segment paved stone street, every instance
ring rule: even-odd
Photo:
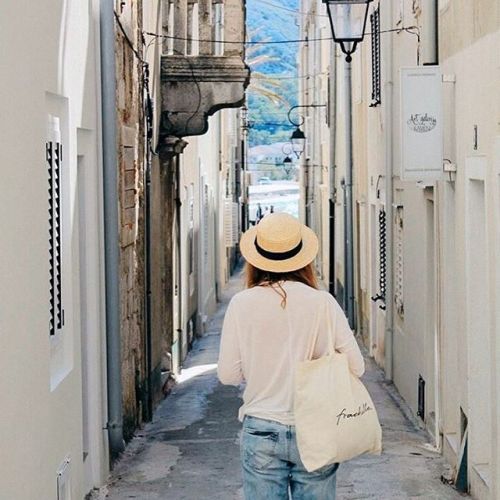
[[[162,499],[181,500],[214,499],[229,500],[242,498],[239,458],[238,436],[240,425],[236,417],[240,403],[238,389],[220,385],[215,377],[220,328],[227,303],[231,296],[241,285],[241,277],[233,280],[205,336],[197,342],[186,363],[179,383],[158,409],[153,420],[129,445],[123,457],[114,470],[106,497],[110,500],[123,500],[127,499],[154,500]],[[378,408],[384,432],[384,453],[378,457],[363,457],[341,466],[338,475],[338,499],[411,499],[416,498],[441,500],[463,498],[452,487],[442,484],[439,477],[447,470],[443,458],[431,451],[426,434],[417,428],[413,422],[405,416],[404,406],[393,387],[385,384],[382,373],[370,362],[364,379]]]

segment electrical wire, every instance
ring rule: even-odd
[[[258,166],[268,166],[272,171],[272,167],[278,168],[282,168],[282,164],[278,163],[268,162],[251,162],[253,161],[247,162],[235,161],[233,162],[226,162],[226,165],[229,166],[236,164],[241,165],[239,164]],[[329,169],[330,167],[329,165],[317,164],[293,164],[294,167],[299,168],[314,168]]]
[[[266,0],[254,0],[256,1],[263,4],[268,5],[277,9],[293,13],[297,15],[301,15],[308,16],[313,15],[311,14],[306,12],[293,9],[282,6]],[[328,18],[328,15],[324,14],[314,14],[315,17],[323,17]]]
[[[142,42],[147,51],[153,43],[153,40],[161,38],[203,43],[237,44],[248,45],[265,45],[291,43],[306,43],[314,41],[324,41],[333,40],[333,37],[322,38],[267,41],[223,41],[212,39],[197,39],[185,37],[179,37],[143,31],[141,35]],[[147,94],[146,102],[147,126],[150,127],[149,120],[152,124],[152,119],[149,115],[152,111],[152,101],[149,88],[149,63],[145,61],[128,36],[122,24],[118,13],[114,11],[115,20],[127,44],[135,56],[141,63],[143,67],[142,82]],[[181,53],[175,53],[174,55],[182,57],[186,60],[191,72],[193,81],[196,85],[198,96],[198,101],[196,109],[186,121],[185,130],[187,131],[189,123],[198,113],[201,107],[202,95],[199,83],[196,78],[195,71],[189,56]],[[420,30],[418,26],[410,26],[378,31],[379,33],[398,32],[405,32],[417,36],[418,44],[420,41]],[[311,78],[307,74],[306,76],[286,77],[277,77],[277,79],[292,79]],[[146,35],[154,37],[146,46],[144,35]],[[275,126],[285,126],[285,124],[272,124]],[[419,58],[419,51],[417,48],[417,61]],[[265,3],[265,0],[258,0]],[[372,33],[366,33],[367,36]]]
[[[325,37],[313,38],[297,39],[258,41],[233,41],[210,39],[198,39],[186,37],[181,37],[170,35],[165,35],[147,31],[143,34],[160,38],[203,43],[214,43],[234,45],[270,45],[296,43],[305,43],[321,41],[329,41],[333,40],[333,37]],[[420,30],[418,26],[410,26],[408,27],[403,27],[384,30],[380,30],[379,33],[404,32],[419,36]],[[367,31],[366,36],[371,35],[371,33]],[[418,31],[417,35],[414,30]]]
[[[127,44],[135,56],[142,65],[142,83],[143,87],[146,91],[146,110],[145,108],[147,123],[148,137],[150,133],[149,128],[152,128],[153,116],[152,118],[153,111],[152,100],[149,88],[149,63],[145,61],[128,36],[117,12],[114,11],[115,20]],[[198,81],[196,78],[194,66],[189,57],[181,53],[175,53],[176,56],[183,57],[187,63],[191,72],[192,78],[197,88],[198,100],[196,110],[187,118],[185,125],[185,131],[187,132],[190,122],[198,113],[201,107],[202,101],[202,92]],[[146,47],[146,53],[153,41],[160,37],[156,37],[147,44],[143,35],[149,34],[146,32],[141,32],[141,37],[143,46]],[[151,151],[155,154],[157,152]]]
[[[139,53],[130,39],[127,34],[116,11],[114,11],[114,16],[118,26],[127,44],[130,48],[134,54],[137,59],[143,64],[148,64],[142,57]]]
[[[115,20],[119,28],[126,43],[136,58],[142,65],[141,79],[140,83],[142,87],[142,91],[146,93],[144,111],[146,124],[146,139],[149,151],[154,155],[158,154],[152,146],[154,113],[153,108],[153,102],[149,86],[149,77],[150,73],[149,68],[149,63],[143,58],[126,32],[118,14],[115,10],[114,13]],[[141,41],[144,49],[145,46],[147,52],[151,44],[146,45],[146,43],[143,32],[141,32]]]
[[[283,122],[284,123],[274,122],[268,122],[264,121],[252,120],[250,118],[249,123],[249,128],[255,128],[256,125],[261,126],[265,126],[263,125],[270,126],[277,126],[282,127],[293,128],[293,125],[289,123]]]
[[[271,80],[298,80],[312,78],[320,76],[323,76],[328,74],[328,72],[319,72],[321,73],[316,73],[311,75],[297,76],[277,76],[267,75],[265,76]]]

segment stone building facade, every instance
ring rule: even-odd
[[[135,0],[127,2],[118,2],[116,63],[118,123],[117,127],[120,211],[120,281],[122,382],[123,388],[124,436],[127,440],[143,421],[149,419],[156,404],[170,388],[196,335],[201,332],[208,313],[199,306],[203,286],[215,290],[227,280],[226,263],[229,255],[219,229],[223,227],[223,175],[235,168],[235,146],[225,143],[225,137],[240,134],[236,110],[232,121],[223,117],[222,108],[241,106],[249,73],[244,63],[244,47],[240,42],[244,33],[244,4],[240,1],[156,2],[154,6]],[[206,273],[207,265],[198,263],[202,255],[216,263],[213,274]],[[203,199],[210,204],[211,215],[208,219],[201,214]],[[203,151],[198,148],[198,137],[205,133],[209,138]],[[201,234],[210,242],[210,249],[201,250]],[[214,40],[206,43],[188,42],[188,38]],[[209,117],[216,113],[221,116],[212,118],[209,129]],[[213,200],[206,198],[211,189]],[[214,292],[213,305],[218,298]]]
[[[145,232],[144,189],[145,185],[146,153],[144,102],[144,71],[143,64],[139,58],[144,56],[142,33],[144,29],[142,0],[118,3],[118,21],[123,29],[117,28],[116,33],[117,131],[117,154],[119,177],[118,189],[120,208],[120,285],[122,382],[123,390],[124,436],[127,441],[139,424],[148,417],[147,388],[146,339],[145,321],[146,317],[145,286]],[[129,39],[134,48],[129,45]]]
[[[239,108],[244,102],[250,72],[244,62],[244,46],[241,42],[245,32],[245,5],[241,0],[184,2],[177,0],[164,4],[161,67],[161,113],[158,143],[160,168],[172,183],[160,186],[159,199],[167,200],[166,222],[167,226],[166,252],[172,264],[166,278],[167,297],[172,297],[172,301],[165,311],[165,318],[172,334],[169,372],[177,372],[196,333],[203,331],[208,315],[214,310],[217,293],[228,279],[228,257],[227,242],[224,237],[224,227],[229,224],[223,207],[226,197],[227,173],[236,169],[234,146],[240,133],[237,111],[227,111],[223,108]],[[234,237],[229,246],[233,247],[238,237]],[[234,144],[227,141],[230,136]]]

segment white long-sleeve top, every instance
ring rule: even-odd
[[[282,298],[273,288],[261,286],[244,290],[233,297],[226,312],[222,332],[218,368],[218,377],[223,384],[236,385],[246,382],[243,398],[244,403],[239,412],[240,421],[246,415],[277,421],[286,425],[294,425],[293,402],[295,368],[297,363],[306,359],[314,334],[318,334],[313,354],[313,360],[326,355],[328,351],[328,335],[332,335],[334,349],[347,355],[351,372],[360,377],[364,372],[364,361],[357,343],[340,306],[329,293],[317,290],[299,282],[287,281],[281,284],[287,295],[286,308],[281,307]]]

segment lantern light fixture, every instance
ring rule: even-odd
[[[292,134],[291,139],[292,149],[297,158],[301,158],[300,157],[304,151],[306,138],[304,133],[298,125]]]
[[[346,62],[352,62],[352,55],[355,51],[358,45],[364,38],[369,7],[372,0],[322,0],[326,5],[332,31],[334,41],[340,45],[342,51],[346,56]]]
[[[292,158],[289,156],[291,155],[293,151],[293,147],[291,143],[284,143],[282,147],[282,151],[284,155],[284,158],[282,162],[283,167],[290,167],[293,162]]]
[[[300,127],[304,124],[305,121],[303,116],[299,115],[300,122],[294,121],[291,116],[292,112],[297,109],[302,108],[326,108],[326,104],[312,104],[308,105],[296,105],[291,107],[288,112],[288,119],[291,124],[296,127],[294,131],[291,136],[290,141],[292,145],[292,149],[298,160],[304,151],[305,147],[306,137],[304,133]]]

